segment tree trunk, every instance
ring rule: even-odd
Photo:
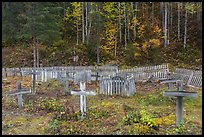
[[[184,31],[184,48],[186,48],[186,44],[187,34],[187,11],[186,9],[185,16],[185,24],[184,28],[185,26]]]
[[[135,2],[135,10],[134,14],[135,12],[134,17],[134,40],[136,40],[136,24],[137,12],[138,2]]]
[[[115,61],[117,61],[117,37],[115,35],[115,46],[114,53]]]
[[[120,2],[118,2],[119,10],[119,35],[120,43],[122,43],[122,38],[121,25],[121,17],[120,13],[121,11]]]
[[[160,2],[160,13],[161,25],[164,30],[164,13],[163,6],[163,2]]]
[[[125,32],[124,36],[125,46],[126,49],[127,45],[127,39],[126,36],[127,38],[126,34],[127,36],[126,32],[127,34],[126,30],[127,26],[126,19],[126,4],[125,2],[124,9],[124,15],[125,21],[124,19],[125,23]]]
[[[85,40],[84,33],[84,2],[82,2],[82,42],[83,44]]]
[[[36,65],[36,46],[35,37],[33,37],[33,56],[34,66],[33,66],[35,69]]]
[[[79,44],[79,40],[78,39],[79,39],[78,32],[78,22],[77,20],[77,44],[76,42],[77,46]]]
[[[201,19],[201,14],[199,10],[200,2],[198,2],[196,3],[197,9],[197,21],[199,21],[200,23]]]
[[[92,21],[91,18],[92,19],[90,15],[89,17],[90,18],[89,20],[89,27],[87,31],[88,31],[87,34],[88,32],[87,37],[87,44],[88,46],[90,35],[92,23]],[[92,1],[91,3],[91,12],[92,10]],[[88,25],[88,21],[87,24]],[[88,27],[88,26],[87,26],[87,27]]]
[[[37,55],[36,59],[37,57],[37,69],[39,66],[39,53],[38,44],[38,40],[37,38],[36,49],[37,47],[37,52],[36,57]]]
[[[164,36],[165,40],[164,45],[166,48],[167,44],[167,3],[165,1],[165,25],[164,29],[165,27],[164,32]]]
[[[180,39],[180,3],[178,1],[178,39]]]
[[[100,55],[99,57],[100,51],[100,26],[101,28],[100,23],[101,23],[100,20],[101,22],[100,15],[99,13],[98,16],[98,21],[97,34],[98,38],[97,45],[97,64],[101,63],[100,62]],[[100,14],[100,7],[98,7],[98,11]]]
[[[168,27],[167,32],[167,45],[169,45],[170,41],[169,43],[170,36],[169,32],[170,34],[170,3],[168,1],[167,6],[168,16],[167,25],[167,29]]]
[[[88,2],[86,2],[86,23],[85,27],[86,37],[87,39],[88,31]],[[88,41],[87,42],[88,44]]]
[[[127,11],[126,10],[127,14],[126,12],[127,16],[127,31],[128,39],[128,43],[130,41],[130,37],[129,24],[129,14],[128,5],[126,3],[126,7]]]

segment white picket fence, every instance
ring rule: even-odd
[[[146,80],[149,76],[153,75],[155,77],[159,79],[166,79],[170,76],[168,76],[169,72],[168,64],[164,64],[160,65],[143,67],[136,67],[129,69],[125,69],[119,70],[117,66],[69,66],[63,67],[65,66],[50,67],[46,67],[36,68],[36,72],[40,72],[39,76],[38,74],[36,80],[39,81],[45,82],[50,79],[56,79],[59,77],[66,77],[66,75],[73,78],[75,73],[79,71],[86,70],[87,70],[91,71],[91,75],[99,75],[98,80],[101,80],[105,78],[113,77],[117,75],[122,77],[126,77],[126,75],[131,74],[133,75],[135,83],[136,82]],[[202,87],[202,71],[198,71],[180,68],[176,68],[174,73],[173,72],[171,76],[175,79],[182,79],[187,86]],[[20,75],[25,76],[27,72],[32,71],[33,68],[29,67],[25,68],[2,68],[2,77],[12,76],[16,75]],[[91,77],[91,80],[96,80],[96,77]]]
[[[184,84],[188,86],[198,87],[202,87],[202,71],[191,70],[187,69],[180,68],[176,68],[174,72],[172,73],[172,77],[175,79],[179,79],[183,80]]]
[[[142,67],[134,68],[122,70],[119,70],[119,75],[123,76],[128,73],[134,75],[134,78],[136,82],[142,81],[147,79],[148,77],[153,75],[155,77],[159,79],[164,79],[168,78],[168,75],[167,75],[169,72],[168,64],[164,64],[160,65],[152,66]]]
[[[74,77],[74,73],[86,70],[88,71],[91,70],[92,75],[96,75],[98,71],[99,74],[97,75],[102,76],[115,75],[115,73],[118,69],[118,67],[116,66],[71,66],[63,67],[59,66],[61,67],[46,67],[36,68],[36,72],[40,72],[39,76],[38,74],[37,77],[37,81],[40,81],[44,82],[48,80],[49,79],[55,79],[61,76],[64,77],[66,76],[66,73],[68,73],[70,77]],[[24,68],[2,68],[2,77],[13,76],[17,75],[21,76],[25,76],[26,74],[26,72],[30,72],[34,69],[31,67],[28,67]],[[94,80],[97,78],[92,77],[92,80]]]
[[[136,91],[135,82],[133,76],[132,74],[132,76],[125,78],[118,76],[107,78],[103,78],[105,79],[100,80],[100,94],[111,95],[124,95],[128,96],[133,95]]]

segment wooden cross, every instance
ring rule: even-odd
[[[96,72],[95,70],[96,74],[92,74],[91,77],[96,77],[96,81],[98,81],[98,77],[99,78],[103,76],[99,75],[99,72],[101,72],[101,70],[96,70]]]
[[[23,101],[22,94],[32,93],[31,92],[31,90],[27,89],[23,89],[21,88],[21,84],[19,81],[17,84],[17,89],[13,92],[15,93],[11,93],[8,95],[17,95],[18,99],[18,107],[21,109],[23,106]]]
[[[85,82],[80,82],[80,90],[71,90],[71,94],[81,95],[80,96],[80,103],[81,117],[83,120],[86,116],[86,95],[91,95],[92,96],[96,95],[96,93],[92,91],[88,92],[86,92],[86,89]]]
[[[171,91],[173,90],[169,91],[169,90],[164,92],[163,96],[164,95],[165,96],[177,97],[176,104],[176,125],[178,126],[183,119],[183,97],[187,97],[185,96],[191,97],[195,97],[193,98],[197,97],[197,92],[188,92],[183,90],[183,85],[182,80],[178,82],[177,80],[177,83],[179,87],[177,87],[177,91]]]
[[[35,68],[32,72],[27,72],[27,74],[31,74],[32,76],[32,93],[35,94],[36,92],[36,88],[35,90],[36,85],[35,87],[36,83],[36,75],[39,75],[40,73],[41,72],[36,72]]]
[[[65,81],[66,84],[65,89],[65,94],[67,97],[68,93],[69,88],[68,90],[69,86],[69,80],[73,79],[73,78],[68,76],[68,73],[66,73],[66,77],[58,77],[58,80],[61,81]]]
[[[21,78],[22,76],[21,68],[18,69],[20,70],[12,70],[13,74],[13,77],[17,75],[17,73],[20,73]]]
[[[160,84],[163,84],[168,83],[168,90],[171,91],[173,90],[173,83],[176,83],[177,87],[177,90],[183,90],[179,88],[183,88],[183,81],[181,80],[163,80],[165,81],[161,81]]]

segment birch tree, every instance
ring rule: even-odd
[[[177,26],[178,30],[178,39],[180,39],[180,3],[178,1],[178,28]]]
[[[85,31],[84,26],[84,2],[81,2],[82,8],[82,43],[84,43],[85,39],[85,37],[84,32],[85,32],[84,29]]]
[[[164,29],[165,27],[164,32],[164,36],[165,40],[164,45],[166,48],[167,44],[167,2],[165,2],[165,24]]]
[[[168,27],[167,32],[167,45],[169,45],[170,41],[169,43],[170,39],[170,5],[168,1],[167,6],[167,16],[168,14],[167,21],[167,29]]]
[[[86,37],[87,39],[88,31],[88,2],[86,2],[86,9],[85,7],[86,11],[86,22],[85,29]]]
[[[185,18],[184,31],[184,43],[183,47],[186,48],[186,44],[187,34],[187,8],[185,11]]]
[[[92,11],[92,1],[90,6],[91,12],[89,16],[89,23],[88,22],[88,7],[87,9],[87,45],[88,45],[91,31],[92,21],[92,15],[91,17]],[[88,25],[89,24],[89,27]]]
[[[97,13],[98,17],[98,20],[97,18],[98,22],[97,33],[98,38],[97,43],[97,64],[101,63],[100,62],[100,32],[101,28],[100,30],[101,26],[101,18],[100,11],[100,7],[101,6],[97,5],[97,9],[98,15]]]
[[[125,31],[124,36],[125,48],[127,47],[127,31],[126,33],[127,29],[126,31],[127,27],[127,23],[126,19],[127,21],[126,14],[126,4],[125,2],[124,9],[124,17],[125,21],[124,19],[125,26],[124,31]]]
[[[134,40],[136,40],[136,22],[137,16],[137,12],[138,8],[137,10],[138,6],[138,2],[135,2],[135,6],[134,17]]]
[[[76,29],[76,45],[79,45],[79,26],[81,25],[80,23],[82,15],[82,10],[81,6],[82,7],[80,2],[72,2],[71,5],[73,7],[72,9],[70,8],[67,10],[65,20],[72,22],[74,25],[74,29]]]
[[[164,2],[160,2],[160,13],[161,25],[164,30],[164,23],[165,25],[164,21],[165,23],[164,18],[164,7],[163,9]]]
[[[119,18],[119,38],[121,44],[122,42],[122,34],[121,30],[122,32],[121,27],[121,6],[120,2],[118,2],[118,6],[119,16],[118,14]]]
[[[130,36],[129,23],[129,17],[130,19],[129,14],[129,10],[130,12],[128,3],[126,3],[126,16],[127,26],[127,30],[128,42],[130,41]]]

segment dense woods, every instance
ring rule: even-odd
[[[19,67],[32,66],[39,67],[40,65],[47,66],[87,65],[98,65],[111,64],[127,66],[144,65],[168,63],[182,67],[200,67],[202,64],[202,3],[200,2],[2,2],[2,42],[3,46],[2,53],[4,67]],[[72,58],[78,56],[78,62],[74,62]]]

